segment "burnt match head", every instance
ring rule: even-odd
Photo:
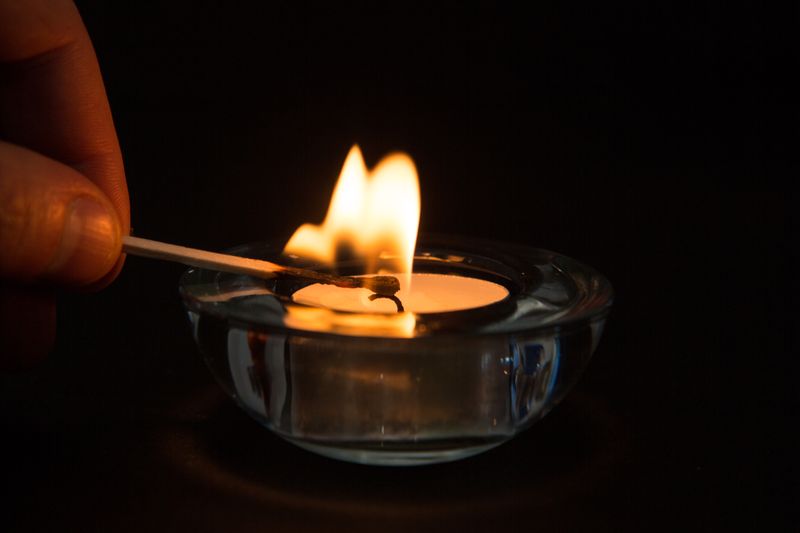
[[[371,276],[373,277],[354,278],[360,282],[359,286],[370,290],[380,296],[392,297],[400,290],[400,282],[396,277],[390,276]]]
[[[339,287],[348,288],[365,288],[380,296],[394,296],[400,289],[400,283],[397,277],[391,276],[354,277],[350,276],[340,276],[292,267],[280,267],[279,274],[286,276],[300,278],[325,284],[331,284]]]
[[[370,277],[331,277],[325,282],[334,284],[339,287],[350,288],[365,288],[373,292],[368,298],[372,301],[379,298],[391,299],[396,305],[398,312],[403,312],[404,308],[402,303],[396,294],[400,289],[400,282],[396,277],[390,276],[374,276]]]

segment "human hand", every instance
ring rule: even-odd
[[[55,294],[62,288],[89,290],[100,288],[111,282],[122,267],[121,236],[129,233],[129,202],[121,154],[93,47],[77,10],[71,0],[0,0],[0,368],[23,366],[49,352],[55,340]]]

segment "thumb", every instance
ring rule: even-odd
[[[48,281],[63,285],[82,286],[97,281],[111,271],[121,254],[121,226],[117,215],[111,203],[94,183],[71,167],[19,146],[0,141],[0,277],[23,282]]]

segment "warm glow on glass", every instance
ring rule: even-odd
[[[306,307],[295,305],[287,305],[284,322],[287,327],[307,331],[316,331],[349,335],[363,335],[393,337],[413,337],[416,321],[414,314],[409,312],[388,314],[372,313],[362,308],[360,313],[339,313],[334,310],[323,308]]]

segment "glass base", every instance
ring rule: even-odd
[[[470,441],[455,441],[425,444],[413,441],[382,446],[378,444],[366,445],[362,443],[352,443],[348,444],[311,442],[297,439],[286,438],[286,440],[302,448],[326,457],[342,461],[367,465],[384,466],[417,466],[455,461],[485,452],[505,442],[507,439],[477,443],[477,439]]]

